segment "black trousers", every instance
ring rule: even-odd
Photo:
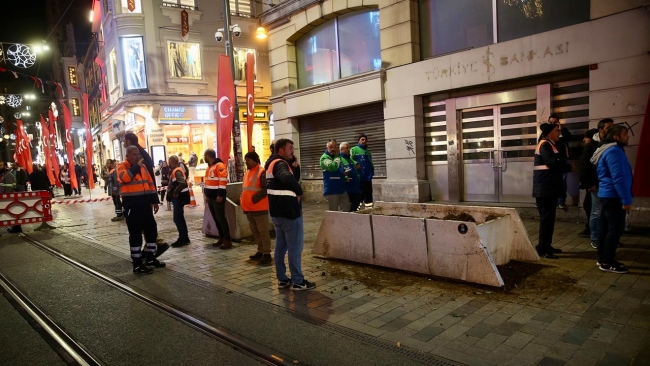
[[[621,200],[618,198],[599,198],[601,205],[601,211],[598,226],[598,246],[599,262],[605,264],[611,264],[615,263],[615,257],[618,244],[625,228],[626,213],[623,209]]]
[[[361,193],[348,193],[349,198],[350,202],[350,212],[355,212],[359,208],[361,201]]]
[[[64,193],[65,196],[70,196],[72,195],[72,191],[71,184],[67,183],[63,183]]]
[[[113,204],[114,202],[115,212],[116,216],[121,217],[123,214],[123,212],[121,200],[119,196],[112,196]]]
[[[156,250],[157,226],[152,209],[148,205],[133,207],[124,207],[124,213],[129,234],[129,241],[131,256],[134,267],[140,265],[143,259],[142,246],[142,237],[144,232],[145,242],[144,258],[147,262],[153,260]]]
[[[361,181],[360,183],[361,195],[361,201],[368,204],[373,202],[373,194],[372,181]]]
[[[589,232],[590,228],[589,223],[591,213],[592,205],[591,191],[585,190],[586,193],[585,198],[583,204],[583,209],[586,215],[587,220],[586,223],[586,228]]]
[[[536,200],[537,208],[540,215],[539,240],[536,249],[540,255],[546,254],[551,252],[551,247],[556,215],[557,197],[537,197]]]
[[[219,234],[220,239],[230,240],[230,234],[229,225],[225,213],[225,209],[226,199],[225,196],[223,200],[220,204],[216,200],[208,199],[208,206],[217,227]]]

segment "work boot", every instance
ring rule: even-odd
[[[233,247],[233,245],[230,239],[224,239],[224,241],[222,245],[221,244],[220,249],[226,250],[228,249],[232,249]]]
[[[190,244],[190,242],[189,238],[184,239],[180,239],[180,237],[177,241],[171,244],[171,247],[176,248],[188,245]]]
[[[219,240],[215,243],[213,243],[214,248],[215,247],[219,247],[224,243],[225,239],[221,238],[219,238]]]
[[[261,265],[265,265],[273,263],[272,262],[272,256],[269,254],[263,254],[262,258],[259,260],[259,264]]]
[[[166,263],[158,260],[156,259],[154,259],[146,263],[147,266],[152,266],[156,268],[164,268],[166,265]]]
[[[146,265],[141,263],[133,268],[133,272],[139,274],[149,274],[153,273],[153,269],[151,267],[147,267]]]
[[[257,252],[253,255],[248,257],[251,259],[249,260],[261,260],[263,257],[263,253],[259,252]]]
[[[170,248],[170,245],[165,243],[166,244],[164,244],[157,246],[157,248],[154,258],[158,258],[160,256],[166,251]]]

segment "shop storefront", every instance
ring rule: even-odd
[[[266,107],[256,107],[254,114],[254,121],[252,139],[252,143],[262,162],[265,162],[270,156],[270,152],[271,134],[268,111]],[[248,150],[248,137],[247,133],[248,129],[247,120],[247,112],[245,109],[240,111],[240,121],[242,148],[244,156]]]

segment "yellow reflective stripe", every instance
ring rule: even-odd
[[[221,187],[217,186],[207,186],[207,185],[203,188],[208,189],[221,189]]]
[[[261,188],[251,187],[243,187],[242,190],[249,191],[253,191],[257,192],[261,190]]]
[[[292,191],[288,190],[281,190],[267,189],[267,193],[270,195],[283,196],[290,196],[297,197],[296,193]]]

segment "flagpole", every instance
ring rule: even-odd
[[[230,64],[231,72],[233,81],[235,81],[233,86],[235,90],[234,117],[234,120],[232,128],[233,142],[233,147],[235,166],[237,182],[243,182],[243,165],[241,139],[241,133],[239,115],[240,117],[237,95],[237,87],[235,79],[236,75],[235,71],[234,54],[231,31],[231,22],[229,0],[223,0],[225,24],[224,28],[226,49]]]

